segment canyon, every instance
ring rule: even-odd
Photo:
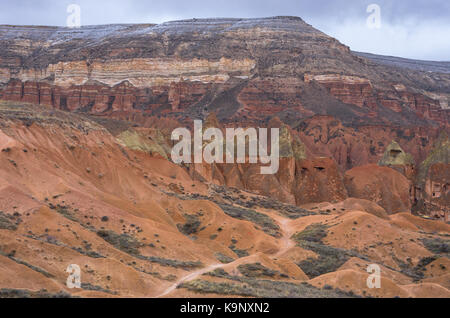
[[[38,26],[0,26],[0,262],[0,296],[23,295],[30,296],[61,295],[81,297],[198,297],[202,296],[283,297],[450,297],[448,250],[450,230],[449,154],[450,112],[450,67],[448,62],[423,62],[356,52],[295,16],[252,19],[195,19],[153,24],[87,26],[76,29]],[[202,163],[176,164],[171,161],[172,131],[178,127],[194,128],[194,120],[203,120],[203,131],[209,128],[279,128],[280,168],[274,175],[262,175],[260,163]],[[377,263],[383,268],[382,290],[365,287],[367,265]],[[65,286],[67,265],[81,264],[83,288],[72,291]]]

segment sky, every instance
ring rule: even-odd
[[[80,6],[81,25],[88,25],[122,23],[160,23],[179,19],[225,17],[247,18],[266,17],[283,15],[298,16],[316,28],[338,40],[356,51],[418,59],[440,61],[450,61],[450,0],[271,0],[0,0],[0,24],[25,25],[51,25],[66,26],[68,15],[67,9],[70,4],[76,4]]]

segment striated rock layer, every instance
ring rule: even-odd
[[[1,98],[42,104],[61,109],[81,110],[96,114],[116,112],[137,112],[152,116],[161,111],[201,116],[205,109],[220,109],[219,118],[229,120],[246,116],[258,121],[280,112],[294,120],[299,120],[314,114],[325,114],[335,116],[347,123],[359,123],[369,120],[385,124],[448,126],[448,106],[450,75],[445,73],[429,73],[385,66],[355,55],[345,46],[296,17],[276,17],[261,19],[222,19],[177,21],[154,25],[116,25],[83,27],[76,31],[54,27],[0,27],[0,81],[3,85]]]

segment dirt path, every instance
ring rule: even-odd
[[[177,282],[170,286],[160,294],[154,297],[154,298],[158,298],[163,297],[168,294],[175,290],[178,286],[186,281],[191,280],[208,272],[220,267],[224,265],[225,264],[219,263],[221,264],[214,264],[191,273],[183,277],[177,281]]]
[[[153,298],[158,298],[163,297],[169,294],[177,288],[181,284],[187,281],[193,280],[198,277],[204,274],[214,270],[221,267],[228,266],[233,266],[239,265],[253,258],[257,257],[258,253],[257,253],[236,260],[230,263],[225,264],[221,263],[213,264],[199,270],[190,273],[176,281],[176,282],[167,288],[161,293]],[[294,233],[295,231],[290,224],[293,220],[282,217],[275,217],[271,216],[276,220],[279,225],[282,235],[280,239],[281,245],[279,251],[275,254],[270,256],[272,258],[276,258],[280,256],[296,244],[290,238]]]
[[[286,251],[295,246],[295,242],[290,239],[295,232],[290,223],[294,220],[283,218],[275,218],[279,225],[282,232],[282,236],[280,239],[282,245],[280,249],[273,257],[274,258],[278,257],[285,253]]]

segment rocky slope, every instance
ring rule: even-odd
[[[427,72],[450,73],[450,62],[440,61],[426,61],[410,59],[396,57],[390,56],[377,55],[368,53],[358,52],[352,52],[359,56],[367,58],[379,63],[391,66],[406,68]]]
[[[399,297],[450,296],[448,280],[449,190],[449,118],[450,76],[444,63],[411,62],[352,52],[344,45],[295,17],[275,17],[259,19],[196,19],[152,25],[112,25],[83,27],[77,30],[52,27],[0,26],[0,264],[2,271],[0,295],[50,296],[61,291],[76,296],[125,296],[158,297],[185,296],[347,297],[352,296]],[[204,127],[280,127],[280,170],[274,175],[260,175],[260,164],[197,164],[175,165],[170,159],[172,129],[192,126],[194,119],[204,119]],[[367,264],[381,264],[384,289],[374,290],[366,288]],[[65,286],[69,264],[82,265],[82,290],[69,290]],[[11,279],[13,271],[22,273],[19,279]]]

